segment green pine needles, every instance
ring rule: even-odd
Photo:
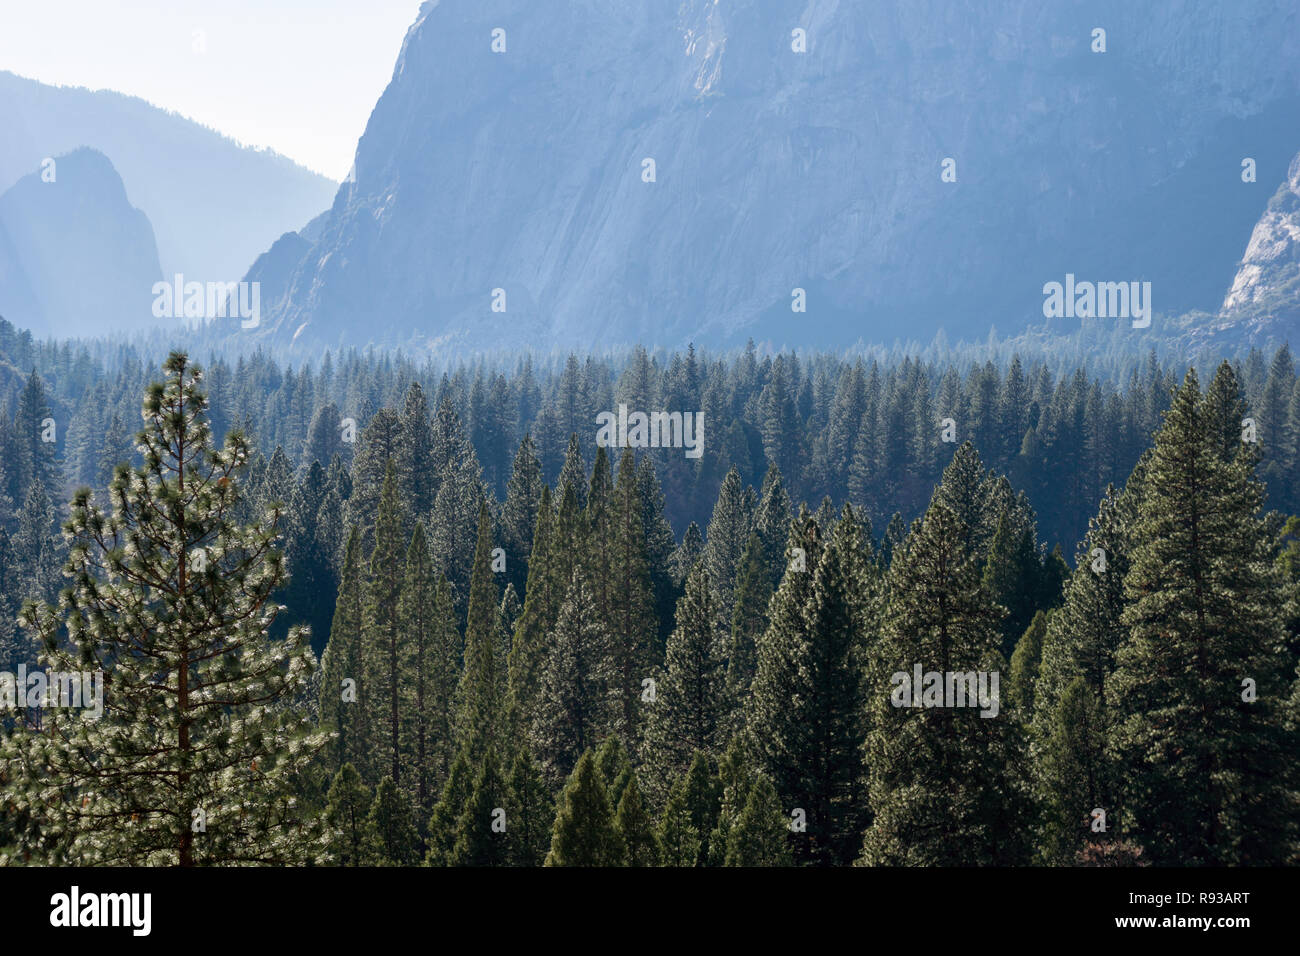
[[[144,464],[118,468],[110,488],[111,513],[105,514],[84,489],[75,495],[64,531],[71,547],[58,606],[28,604],[21,619],[44,643],[43,662],[50,671],[103,671],[105,688],[104,713],[98,721],[75,709],[49,708],[3,743],[11,804],[29,823],[20,843],[25,861],[108,865],[294,864],[314,858],[315,824],[297,796],[298,779],[327,738],[308,727],[305,717],[276,705],[300,693],[315,663],[304,632],[295,629],[281,643],[270,640],[267,632],[279,609],[269,597],[284,581],[284,562],[274,547],[280,513],[273,511],[251,526],[233,520],[251,447],[239,432],[231,432],[221,450],[212,448],[201,371],[182,354],[173,353],[164,366],[166,381],[150,387],[143,403],[144,430],[136,438]]]

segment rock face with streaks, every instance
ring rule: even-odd
[[[757,340],[815,346],[946,334],[973,338],[1042,322],[1043,285],[1070,273],[1095,281],[1151,281],[1156,315],[1219,307],[1269,188],[1240,182],[1240,159],[1255,158],[1260,183],[1278,182],[1300,143],[1300,13],[1286,0],[1077,4],[1063,0],[916,0],[878,5],[832,0],[681,0],[672,4],[619,0],[429,0],[408,33],[393,76],[358,145],[354,175],[341,186],[318,235],[276,281],[285,289],[256,334],[304,343],[482,347],[728,344]],[[804,290],[807,312],[791,311],[795,288]]]
[[[1231,287],[1223,303],[1221,314],[1227,327],[1236,327],[1252,340],[1276,338],[1272,333],[1300,331],[1300,153],[1290,163],[1286,180],[1276,191],[1253,231]]]

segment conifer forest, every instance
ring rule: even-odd
[[[819,951],[883,937],[912,951],[1145,935],[1148,948],[1204,935],[1218,951],[1295,935],[1300,887],[1300,355],[1300,0],[0,0],[0,891],[10,949],[79,950],[147,938],[174,951],[573,946]]]
[[[1300,517],[1300,382],[1287,347],[1196,365],[1121,355],[1073,369],[1051,354],[953,347],[940,356],[757,350],[527,354],[444,364],[349,348],[297,365],[266,354],[193,356],[152,343],[106,346],[41,343],[5,322],[0,329],[0,668],[9,678],[0,747],[0,861],[12,865],[606,866],[629,867],[1264,865],[1300,861]],[[668,441],[676,424],[627,409],[697,409],[698,454]],[[98,711],[46,705],[80,692]],[[600,422],[616,422],[626,441],[602,441]]]

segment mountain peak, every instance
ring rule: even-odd
[[[819,346],[948,332],[981,339],[993,321],[1010,332],[1042,321],[1043,285],[1071,274],[1096,282],[1149,281],[1160,316],[1218,308],[1262,204],[1260,194],[1230,186],[1243,151],[1257,160],[1261,176],[1278,175],[1299,146],[1290,118],[1300,103],[1300,59],[1287,3],[1251,0],[1233,7],[1107,4],[1089,13],[1062,2],[912,3],[885,11],[823,0],[788,9],[755,0],[687,0],[671,7],[442,0],[424,5],[356,151],[355,181],[341,187],[319,238],[281,281],[287,290],[260,333],[298,342],[492,345],[506,336],[561,346],[736,344],[748,338]],[[1106,22],[1107,52],[1092,51],[1097,16]]]
[[[148,217],[129,203],[125,187],[114,166],[104,154],[92,148],[79,148],[65,155],[51,158],[0,196],[0,227],[5,239],[0,248],[0,294],[0,314],[39,333],[88,336],[101,335],[113,329],[133,330],[157,324],[151,313],[152,286],[161,276],[156,243]]]

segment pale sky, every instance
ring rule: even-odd
[[[418,14],[420,0],[0,0],[0,69],[48,83],[111,90],[135,96],[198,121],[249,145],[269,147],[332,179],[341,181],[350,170],[357,141],[380,94],[389,82],[406,31]]]

